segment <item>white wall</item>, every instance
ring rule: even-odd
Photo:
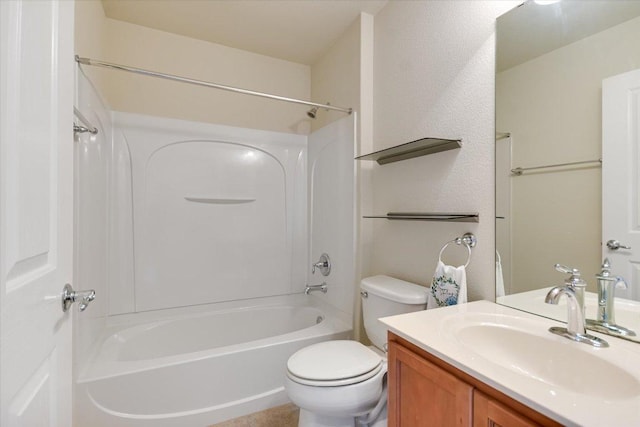
[[[374,167],[373,176],[374,214],[392,211],[479,211],[480,224],[412,222],[377,220],[374,226],[373,239],[373,254],[369,274],[384,273],[424,285],[430,283],[441,245],[469,230],[479,238],[468,271],[469,299],[494,299],[494,104],[495,18],[518,3],[511,1],[391,1],[375,16],[374,91],[374,147],[380,149],[428,136],[460,138],[464,141],[462,149]],[[455,248],[448,252],[447,260],[454,262]],[[460,251],[459,262],[463,261],[464,252]]]
[[[640,36],[640,18],[636,18],[502,72],[496,78],[498,130],[511,133],[513,150],[512,167],[526,167],[596,159],[601,158],[601,86],[604,78],[640,67],[640,49],[636,46]],[[510,178],[512,184],[513,292],[521,292],[560,282],[563,277],[552,268],[556,262],[581,269],[583,277],[590,278],[601,269],[601,168],[580,168],[556,171],[540,171]],[[588,280],[592,287],[596,281]]]

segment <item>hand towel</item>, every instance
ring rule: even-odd
[[[456,267],[445,264],[439,260],[435,271],[427,301],[427,309],[465,303],[467,302],[467,297],[466,270],[465,266],[460,266]]]
[[[498,252],[496,250],[496,256],[497,254],[496,261],[496,297],[501,297],[505,296],[504,279],[501,262],[501,258]]]

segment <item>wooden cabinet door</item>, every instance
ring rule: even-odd
[[[541,426],[536,423],[507,407],[476,390],[475,389],[473,398],[474,404],[474,408],[473,427],[528,427]]]
[[[472,407],[473,387],[450,374],[411,351],[394,342],[390,342],[388,379],[389,383],[389,427],[463,427],[472,425]]]

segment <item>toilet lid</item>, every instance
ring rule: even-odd
[[[309,384],[319,382],[325,385],[337,385],[336,381],[341,384],[352,383],[363,381],[373,376],[382,369],[382,358],[370,349],[358,342],[345,340],[337,340],[318,343],[304,348],[293,354],[289,359],[287,365],[289,377],[293,380],[305,384]]]

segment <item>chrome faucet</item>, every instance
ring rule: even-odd
[[[568,315],[567,327],[552,327],[548,330],[555,334],[571,339],[575,341],[589,344],[595,347],[609,347],[608,343],[602,339],[586,333],[584,314],[584,291],[586,287],[586,282],[580,278],[580,274],[579,270],[556,264],[555,267],[558,271],[571,274],[563,286],[558,286],[551,289],[546,296],[545,301],[547,303],[556,305],[562,295],[566,295]]]
[[[612,276],[610,271],[611,265],[609,259],[606,257],[603,263],[601,272],[596,275],[598,286],[598,305],[597,320],[587,319],[586,323],[589,328],[597,331],[615,335],[628,336],[635,336],[636,332],[616,324],[614,311],[615,289],[618,288],[626,289],[628,286],[626,282],[622,277],[616,276]]]
[[[326,282],[322,282],[321,284],[315,285],[308,285],[308,283],[305,287],[305,294],[307,295],[314,291],[319,291],[323,293],[327,293],[327,286]]]

